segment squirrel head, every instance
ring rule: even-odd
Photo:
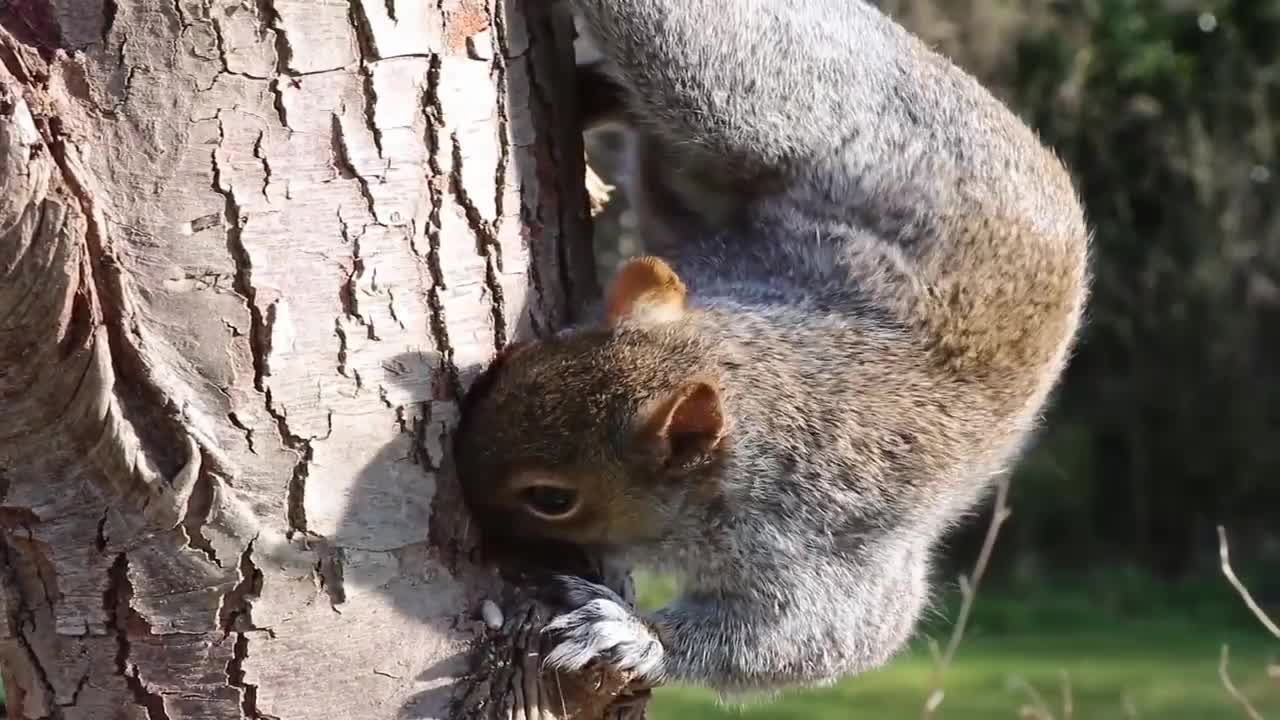
[[[469,507],[486,533],[516,538],[538,538],[587,545],[627,544],[663,538],[689,505],[717,495],[716,470],[728,448],[727,427],[717,369],[703,343],[686,327],[685,286],[665,262],[649,257],[628,260],[613,277],[606,296],[603,324],[509,346],[469,389],[455,440],[455,463]]]

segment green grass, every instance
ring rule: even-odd
[[[1060,720],[1061,674],[1064,669],[1070,677],[1075,718],[1125,718],[1126,697],[1142,718],[1166,720],[1203,720],[1245,717],[1226,695],[1217,678],[1218,639],[1232,640],[1232,674],[1236,685],[1249,696],[1265,717],[1280,717],[1280,687],[1265,677],[1266,646],[1259,638],[1200,633],[1201,637],[1150,631],[1133,633],[1056,631],[1032,635],[974,638],[963,646],[946,678],[946,695],[936,717],[946,720],[1018,718],[1019,707],[1028,702],[1027,692],[1014,682],[1019,678],[1035,688]],[[693,718],[747,718],[756,720],[893,719],[920,718],[932,667],[928,653],[918,649],[882,670],[854,678],[827,689],[784,693],[776,702],[722,707],[709,692],[688,688],[658,689],[650,714],[652,720],[685,720]]]
[[[980,595],[969,633],[945,679],[946,696],[936,715],[939,720],[1015,720],[1030,698],[1022,681],[1034,687],[1059,720],[1065,720],[1061,708],[1062,675],[1065,670],[1072,686],[1073,720],[1123,719],[1136,716],[1126,712],[1126,701],[1137,711],[1136,718],[1165,720],[1207,720],[1247,718],[1221,687],[1217,668],[1221,643],[1231,644],[1231,677],[1265,718],[1280,718],[1280,680],[1266,677],[1266,665],[1280,659],[1280,646],[1233,604],[1229,589],[1219,595],[1212,585],[1195,588],[1150,588],[1146,610],[1128,598],[1122,602],[1086,592],[1079,584],[1073,589],[1013,594],[1007,590]],[[825,689],[787,692],[771,703],[753,699],[741,706],[721,706],[711,692],[677,687],[656,690],[649,716],[653,720],[680,720],[730,718],[749,720],[892,720],[920,718],[934,665],[923,639],[889,666]],[[670,591],[669,583],[641,577],[642,603],[650,606]],[[927,623],[924,632],[946,642],[947,618],[955,614],[949,606]],[[1195,602],[1180,608],[1176,602],[1195,598]]]

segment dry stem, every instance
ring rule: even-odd
[[[1273,636],[1280,640],[1280,628],[1261,608],[1244,585],[1235,574],[1230,563],[1228,544],[1225,530],[1222,526],[1218,526],[1219,550],[1222,572],[1254,615]]]
[[[1042,696],[1029,682],[1020,676],[1010,677],[1010,683],[1013,687],[1022,689],[1032,704],[1021,706],[1019,713],[1020,717],[1029,720],[1057,720]]]
[[[1001,527],[1011,514],[1008,503],[1009,477],[1005,475],[998,480],[994,511],[972,573],[972,580],[963,575],[959,578],[962,600],[960,611],[946,648],[940,655],[937,651],[937,643],[930,642],[936,661],[936,665],[932,680],[932,688],[922,712],[923,720],[932,719],[945,696],[943,685],[945,675],[963,638],[979,584],[985,572]]]
[[[1237,577],[1231,565],[1226,531],[1223,526],[1217,526],[1221,571],[1240,596],[1245,604],[1259,621],[1278,639],[1280,639],[1280,628],[1262,609],[1242,582]],[[1219,676],[1224,689],[1241,707],[1251,720],[1265,720],[1253,706],[1248,699],[1233,683],[1228,670],[1229,660],[1229,647],[1224,643],[1221,652],[1219,667]]]
[[[1138,710],[1135,702],[1131,694],[1126,693],[1123,698],[1122,702],[1126,720],[1140,720],[1141,716]]]
[[[1069,673],[1065,669],[1061,670],[1062,684],[1062,694],[1063,720],[1073,720],[1074,710],[1073,693]]]
[[[1251,720],[1265,720],[1248,699],[1233,683],[1228,672],[1229,656],[1229,645],[1223,644],[1221,651],[1219,666],[1219,675],[1222,684],[1228,693],[1241,707]]]

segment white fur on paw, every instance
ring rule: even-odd
[[[663,673],[664,650],[659,640],[641,619],[623,605],[611,599],[599,597],[570,612],[559,616],[544,628],[544,632],[556,634],[561,640],[546,657],[546,666],[575,672],[597,658],[624,672],[633,673],[640,681],[656,685]]]

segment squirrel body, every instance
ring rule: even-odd
[[[630,192],[653,256],[626,261],[610,283],[601,319],[511,348],[472,386],[456,438],[456,462],[470,506],[488,533],[579,543],[616,559],[676,571],[682,594],[668,606],[643,618],[604,587],[574,577],[560,580],[569,609],[547,627],[560,638],[547,664],[572,670],[598,659],[635,674],[643,683],[690,682],[734,692],[824,683],[881,665],[906,643],[927,600],[929,557],[940,537],[1017,458],[1061,374],[1079,326],[1088,287],[1088,236],[1083,212],[1065,168],[1022,122],[971,78],[867,3],[850,0],[578,0],[573,4],[607,59],[607,71],[641,140]]]

